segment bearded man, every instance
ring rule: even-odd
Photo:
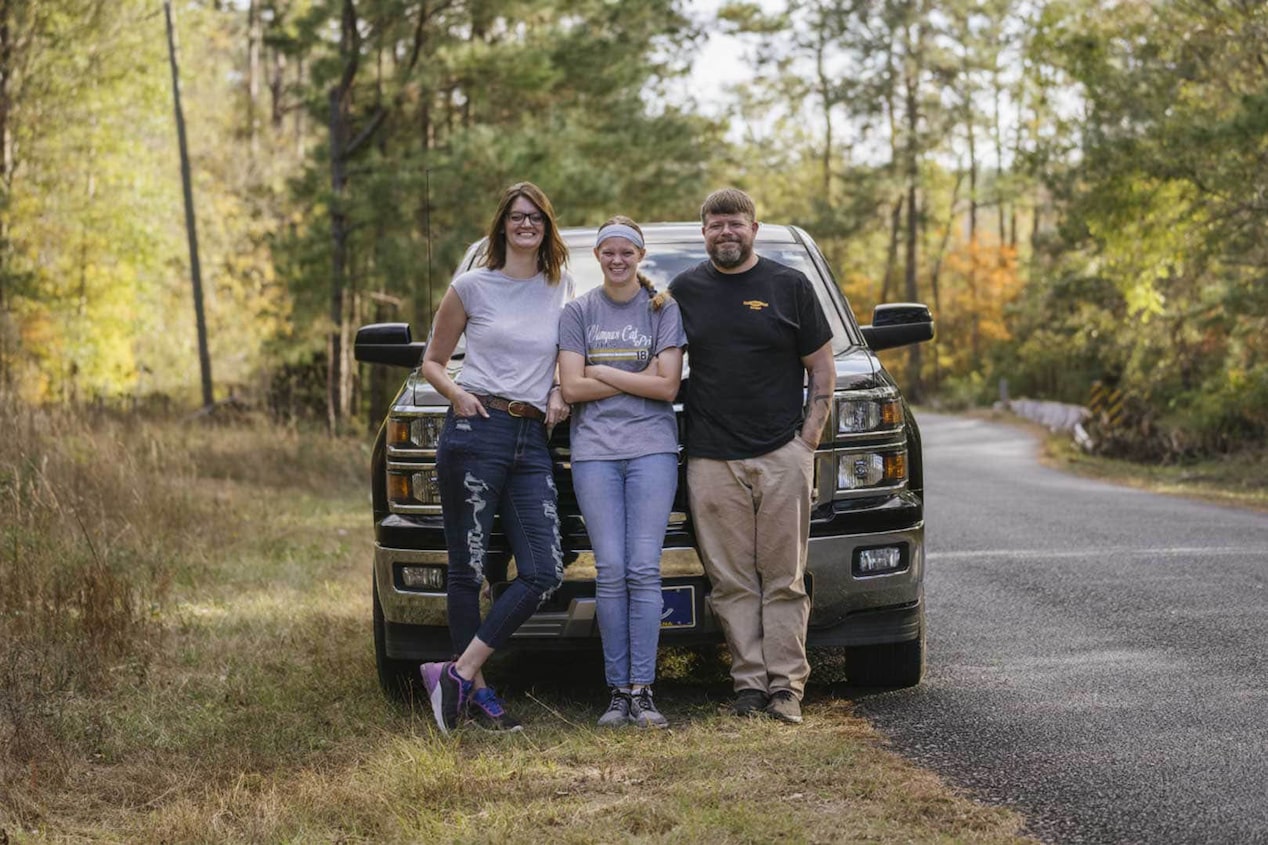
[[[788,723],[801,724],[801,700],[810,671],[805,643],[810,604],[804,583],[810,517],[814,454],[829,413],[836,378],[830,328],[810,282],[802,272],[757,255],[753,249],[758,227],[754,201],[740,189],[726,188],[708,195],[700,211],[708,260],[678,275],[668,288],[682,311],[690,366],[686,410],[689,501],[700,554],[712,585],[711,604],[723,627],[731,657],[736,715],[766,714]]]

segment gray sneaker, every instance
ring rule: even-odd
[[[621,727],[631,722],[631,710],[632,700],[629,692],[616,688],[612,688],[610,702],[608,708],[600,717],[598,721],[598,727]]]
[[[801,724],[803,720],[799,701],[794,693],[787,689],[781,689],[772,693],[770,700],[766,707],[766,712],[774,718],[783,722],[793,724]]]
[[[645,686],[639,692],[631,694],[630,720],[640,727],[663,728],[668,726],[668,720],[657,709],[653,700],[653,694],[650,686]]]
[[[732,709],[735,715],[747,717],[762,714],[768,703],[768,696],[764,691],[752,688],[739,690],[732,705]]]

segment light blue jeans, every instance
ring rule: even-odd
[[[659,560],[677,485],[678,467],[677,454],[661,453],[625,460],[574,461],[572,471],[573,484],[594,552],[596,567],[596,606],[604,656],[606,681],[611,688],[653,684],[655,680],[656,660],[663,604]]]

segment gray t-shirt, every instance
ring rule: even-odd
[[[458,275],[452,284],[467,314],[465,360],[456,382],[469,392],[528,402],[544,411],[554,376],[558,339],[558,316],[564,302],[572,298],[573,280],[566,272],[558,284],[549,286],[543,273],[528,279],[515,279],[498,270],[477,268]]]
[[[659,310],[653,311],[647,290],[641,289],[628,303],[615,303],[602,288],[593,289],[566,305],[559,323],[559,349],[583,354],[587,364],[603,364],[631,372],[643,371],[662,350],[687,344],[677,303],[670,299]],[[622,393],[607,398],[573,405],[570,433],[572,460],[623,460],[658,453],[677,453],[677,427],[672,403]]]

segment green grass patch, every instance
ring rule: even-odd
[[[376,687],[370,627],[370,526],[365,442],[267,427],[74,418],[9,408],[0,424],[19,433],[0,444],[0,780],[0,842],[321,842],[1019,842],[1020,816],[970,800],[886,750],[881,739],[825,686],[811,687],[801,728],[729,717],[719,709],[730,695],[715,663],[669,654],[657,698],[674,727],[662,732],[603,732],[592,726],[606,700],[598,660],[500,660],[488,670],[527,727],[522,735],[500,737],[467,730],[446,739],[434,730],[429,711],[390,704]]]

